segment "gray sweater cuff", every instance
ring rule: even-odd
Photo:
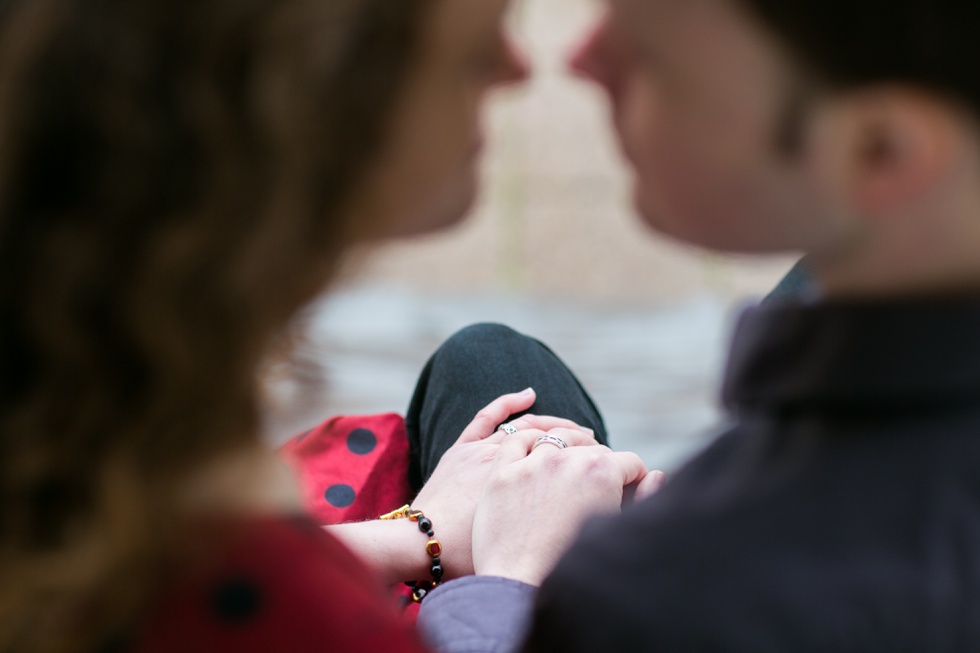
[[[432,648],[440,653],[509,653],[518,649],[527,634],[537,588],[514,580],[487,576],[470,576],[448,582],[433,590],[424,600],[418,617],[418,626]]]

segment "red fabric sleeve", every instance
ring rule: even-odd
[[[409,448],[403,417],[393,413],[370,415],[339,416],[328,419],[314,428],[297,436],[281,447],[281,453],[296,471],[307,510],[321,524],[332,524],[373,519],[410,501],[411,493],[408,480]]]
[[[132,649],[138,653],[254,652],[313,653],[340,651],[359,653],[397,652],[422,653],[425,649],[410,624],[400,618],[385,590],[367,567],[334,538],[306,518],[267,518],[250,521],[216,562],[194,576],[178,582],[161,603]]]
[[[411,502],[412,494],[408,480],[409,448],[404,419],[396,413],[336,416],[293,438],[281,447],[280,452],[296,472],[306,509],[319,524],[333,524],[371,519]],[[413,622],[418,613],[418,605],[411,601],[411,589],[400,584],[392,587],[390,601],[402,606],[404,618]]]

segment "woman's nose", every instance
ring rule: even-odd
[[[511,38],[507,37],[505,40],[505,64],[500,79],[501,83],[509,84],[522,82],[529,78],[531,71],[530,65],[526,54],[516,42]]]

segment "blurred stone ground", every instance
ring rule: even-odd
[[[735,307],[727,298],[702,296],[673,304],[645,308],[607,307],[513,296],[424,294],[374,286],[340,293],[312,309],[298,353],[300,374],[274,386],[281,410],[270,424],[271,437],[277,442],[331,414],[355,414],[394,411],[404,413],[421,367],[440,342],[460,328],[476,322],[502,322],[545,341],[576,372],[603,412],[614,449],[637,451],[649,466],[671,470],[711,439],[720,420],[716,399],[717,381]]]
[[[616,448],[637,450],[650,465],[670,469],[703,444],[718,416],[714,407],[717,380],[732,307],[766,292],[789,266],[792,259],[758,260],[726,257],[695,251],[654,234],[632,214],[629,176],[608,125],[607,106],[598,91],[566,74],[564,56],[602,6],[592,0],[519,0],[510,18],[517,40],[526,47],[536,75],[523,89],[505,92],[491,102],[486,118],[488,148],[484,169],[484,192],[470,219],[449,232],[387,246],[354,264],[339,291],[310,310],[296,368],[274,386],[278,410],[270,411],[269,433],[275,441],[332,413],[404,411],[422,364],[439,343],[460,327],[479,321],[501,321],[544,340],[578,373],[603,410]]]

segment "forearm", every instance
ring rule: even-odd
[[[417,524],[406,519],[397,520],[377,520],[326,526],[325,530],[338,539],[376,571],[388,585],[411,580],[423,580],[429,578],[429,569],[432,559],[426,554],[425,546],[428,540],[418,529]]]

